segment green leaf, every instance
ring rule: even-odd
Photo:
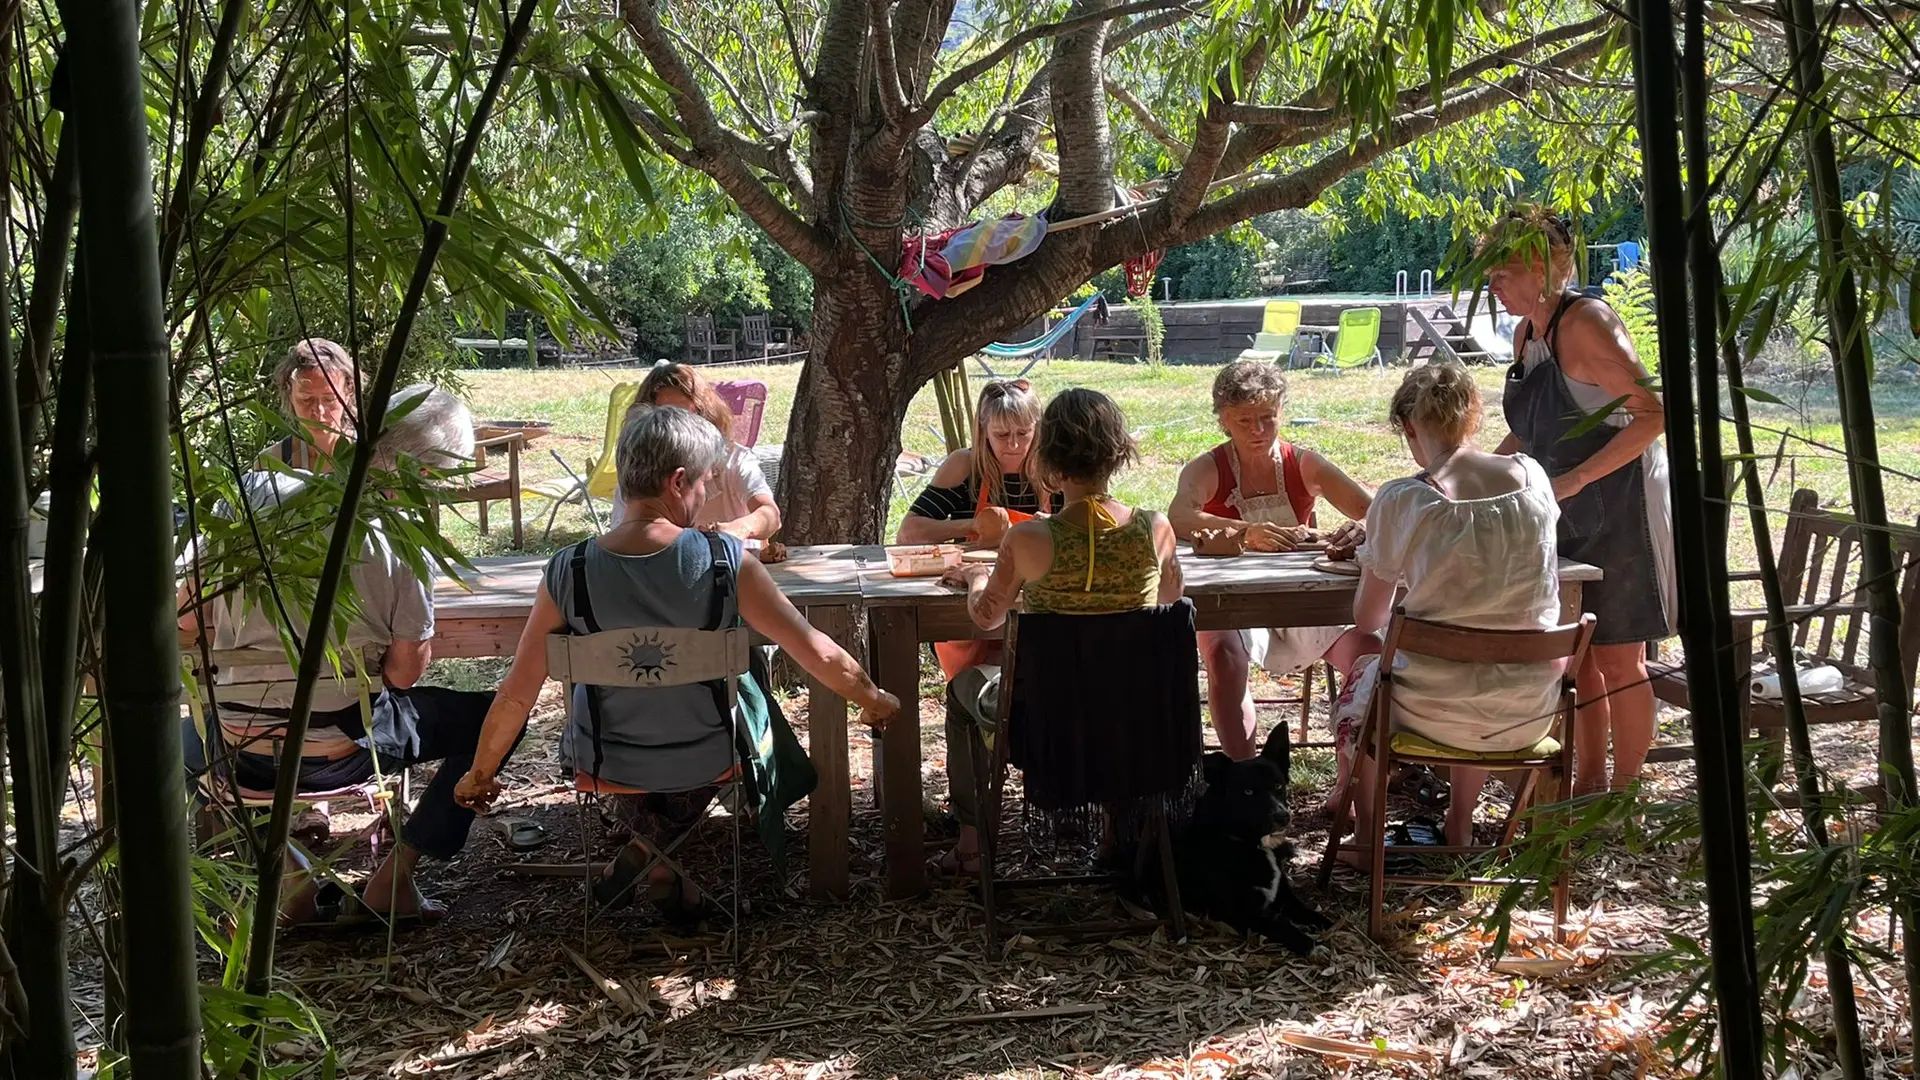
[[[1757,310],[1743,350],[1743,362],[1750,366],[1768,341],[1778,314],[1780,292],[1771,290]]]
[[[1750,399],[1770,404],[1785,406],[1787,403],[1772,393],[1755,387],[1742,385],[1739,390],[1743,395]]]
[[[638,155],[638,146],[644,137],[627,114],[616,92],[598,68],[589,68],[589,76],[601,93],[597,99],[617,156],[637,194],[649,206],[657,201],[652,184]]]
[[[1624,395],[1600,407],[1580,420],[1561,436],[1562,441],[1576,438],[1588,433],[1605,423],[1609,417],[1630,399]]]

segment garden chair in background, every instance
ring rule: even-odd
[[[715,329],[712,317],[688,315],[685,320],[686,355],[689,363],[713,363],[717,360],[733,361],[737,353],[735,330],[728,328]]]
[[[488,504],[495,501],[507,501],[510,505],[512,549],[518,551],[524,548],[522,516],[521,452],[526,438],[526,431],[476,425],[474,469],[435,489],[434,516],[437,529],[438,508],[441,503],[474,502],[477,506],[477,529],[485,537],[489,530]],[[505,470],[487,465],[488,450],[505,452],[507,460]]]
[[[742,353],[763,360],[786,359],[803,354],[794,348],[791,329],[771,326],[771,316],[766,314],[750,314],[742,316]]]
[[[1336,793],[1334,814],[1319,875],[1322,891],[1328,887],[1337,855],[1343,851],[1365,852],[1370,860],[1368,934],[1378,941],[1384,928],[1384,889],[1387,884],[1447,885],[1470,888],[1499,883],[1457,874],[1389,874],[1386,863],[1388,780],[1403,763],[1438,768],[1454,765],[1503,773],[1524,772],[1502,829],[1500,845],[1418,846],[1403,849],[1421,856],[1472,856],[1512,846],[1524,813],[1536,797],[1551,803],[1569,788],[1573,763],[1571,728],[1576,700],[1574,679],[1596,625],[1590,613],[1577,623],[1546,630],[1506,631],[1469,628],[1411,618],[1397,608],[1389,625],[1379,663],[1380,676],[1356,745],[1367,748],[1380,764],[1373,792],[1373,830],[1342,843],[1347,824],[1356,820],[1357,777],[1367,763],[1357,761],[1351,779]],[[1400,650],[1447,661],[1482,664],[1567,662],[1552,730],[1532,746],[1515,752],[1491,753],[1444,746],[1410,732],[1391,730],[1394,658]],[[1569,879],[1564,868],[1552,885],[1555,940],[1561,938],[1569,897]],[[1480,794],[1454,789],[1452,798],[1478,798]]]
[[[1787,617],[1792,624],[1793,661],[1801,676],[1808,725],[1877,723],[1878,697],[1864,647],[1870,631],[1860,580],[1858,521],[1851,515],[1821,508],[1818,492],[1799,488],[1792,498],[1776,564]],[[1779,666],[1787,658],[1773,657],[1765,627],[1766,612],[1764,608],[1734,610],[1734,669],[1749,691],[1742,702],[1746,731],[1758,731],[1776,742],[1784,741],[1786,718],[1776,683]],[[1900,657],[1905,679],[1911,685],[1920,662],[1920,621],[1912,617],[1920,608],[1920,529],[1893,525],[1890,529],[1901,606]],[[1649,665],[1656,696],[1666,704],[1690,710],[1689,688],[1683,663],[1677,660]],[[1665,744],[1651,750],[1649,762],[1691,759],[1691,744]],[[1852,797],[1883,804],[1883,785],[1851,790]],[[1784,806],[1798,806],[1796,792],[1782,791],[1771,795]],[[1807,678],[1811,671],[1826,669],[1823,687]],[[1759,580],[1757,571],[1733,573],[1733,580]],[[1863,731],[1860,737],[1871,744],[1873,736]]]
[[[1241,353],[1237,359],[1242,361],[1279,362],[1283,356],[1290,362],[1295,349],[1297,334],[1301,324],[1303,308],[1299,301],[1287,300],[1271,300],[1266,303],[1261,330],[1254,337],[1251,347]]]
[[[1331,353],[1324,352],[1314,359],[1316,366],[1328,366],[1337,373],[1371,364],[1377,364],[1385,371],[1385,363],[1378,346],[1381,331],[1382,313],[1378,307],[1345,308],[1340,314],[1339,324]]]
[[[549,452],[567,475],[542,481],[526,489],[525,494],[554,501],[542,536],[549,538],[560,506],[578,502],[584,504],[598,532],[604,528],[592,501],[597,498],[611,501],[616,495],[618,485],[616,451],[620,431],[627,412],[637,396],[638,383],[624,382],[615,385],[610,392],[605,431],[599,454],[585,462],[580,473],[576,473],[556,449]]]

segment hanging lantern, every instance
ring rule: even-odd
[[[1150,295],[1158,265],[1164,252],[1159,250],[1152,250],[1126,260],[1124,265],[1129,296],[1137,297]]]

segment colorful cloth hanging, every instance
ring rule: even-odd
[[[976,222],[927,237],[911,236],[904,239],[899,277],[932,298],[956,296],[977,284],[988,266],[1016,261],[1034,251],[1046,235],[1047,225],[1044,215],[1012,215],[988,222]]]

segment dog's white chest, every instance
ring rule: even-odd
[[[1259,848],[1267,863],[1268,875],[1267,883],[1257,889],[1263,897],[1263,909],[1270,906],[1275,900],[1283,881],[1283,870],[1274,849],[1264,844]]]

